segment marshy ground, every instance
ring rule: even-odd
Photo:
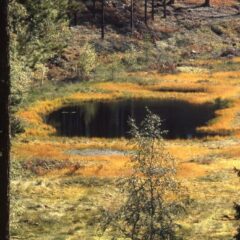
[[[50,77],[63,80],[56,83],[48,82],[32,92],[27,103],[19,109],[18,115],[25,124],[25,132],[14,138],[12,149],[12,218],[11,229],[12,239],[46,240],[111,239],[98,237],[97,226],[100,207],[115,201],[121,202],[113,185],[113,180],[118,177],[130,173],[125,164],[129,161],[129,155],[133,150],[121,133],[119,138],[76,136],[69,137],[58,135],[57,126],[47,124],[47,116],[60,109],[90,103],[103,102],[109,105],[113,102],[119,102],[131,99],[135,101],[150,99],[155,102],[174,101],[185,106],[194,106],[193,115],[202,114],[199,118],[207,118],[203,106],[213,106],[210,113],[211,117],[192,128],[203,136],[199,139],[197,135],[182,138],[175,135],[170,139],[166,139],[166,147],[177,160],[178,177],[188,189],[190,198],[187,214],[179,221],[181,234],[183,239],[200,240],[221,240],[233,239],[238,223],[234,219],[234,202],[239,202],[240,183],[233,169],[240,167],[240,58],[232,56],[222,57],[218,54],[225,48],[216,44],[220,40],[218,36],[216,42],[212,41],[212,49],[216,50],[217,57],[210,58],[210,51],[205,48],[200,50],[199,57],[195,57],[195,45],[191,45],[191,49],[186,52],[193,56],[184,58],[181,64],[175,66],[174,71],[162,73],[152,66],[147,70],[143,68],[118,72],[105,78],[102,74],[87,82],[73,82],[73,74],[68,67],[53,66],[50,72]],[[74,42],[80,39],[79,35],[75,34],[71,45],[67,50],[70,66],[77,56],[71,55],[73,47],[77,48]],[[104,64],[111,64],[111,53],[107,52],[101,56]],[[178,56],[182,55],[186,48],[180,46]],[[169,39],[161,42],[163,48],[170,43]],[[229,39],[237,39],[239,35],[229,34]],[[170,52],[174,52],[176,45],[173,44]],[[123,53],[117,52],[118,56],[122,57]],[[117,38],[123,37],[112,33]],[[109,46],[110,37],[106,41]],[[77,27],[73,32],[79,31]],[[224,19],[221,24],[226,24]],[[176,123],[179,117],[175,118]]]
[[[98,83],[87,83],[93,92],[80,93],[76,92],[53,100],[40,100],[25,109],[20,110],[19,114],[28,124],[26,131],[15,140],[13,146],[13,178],[12,183],[13,199],[13,229],[12,236],[22,236],[26,239],[93,239],[96,234],[94,231],[95,221],[98,215],[98,207],[111,199],[115,193],[112,184],[112,179],[128,173],[125,165],[129,158],[127,152],[133,150],[129,148],[128,140],[121,138],[107,138],[65,137],[57,136],[56,129],[46,124],[44,116],[60,107],[87,101],[103,100],[107,102],[128,98],[139,99],[149,98],[159,101],[169,98],[194,104],[210,103],[219,105],[215,113],[215,118],[198,129],[210,135],[204,138],[178,139],[166,140],[166,145],[170,153],[178,160],[178,176],[189,189],[191,200],[189,214],[181,221],[182,231],[185,235],[185,239],[231,239],[237,225],[234,219],[233,202],[238,201],[239,195],[239,182],[232,168],[240,167],[239,150],[240,141],[239,136],[239,95],[240,87],[239,83],[240,71],[223,71],[196,73],[183,72],[176,74],[161,74],[154,72],[136,72],[142,78],[151,78],[153,84],[114,83],[110,82]],[[221,60],[215,64],[239,64],[239,58]],[[86,87],[86,83],[79,83],[77,89]],[[202,91],[195,91],[200,87]]]

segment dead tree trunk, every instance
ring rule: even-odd
[[[152,0],[152,5],[151,14],[153,22],[154,20],[154,15],[155,7],[154,6],[155,2],[156,1]]]
[[[147,26],[147,7],[148,1],[146,0],[145,1],[144,7],[145,11],[145,23]]]
[[[163,12],[164,16],[163,14],[164,18],[166,18],[167,14],[167,1],[165,0],[163,0]]]
[[[10,131],[9,127],[10,123],[9,116],[9,106],[10,84],[10,74],[9,51],[9,43],[8,20],[8,0],[0,0],[0,51],[1,55],[0,60],[0,210],[1,214],[0,221],[0,240],[9,240],[9,176],[10,154]]]
[[[78,22],[78,11],[74,11],[73,14],[74,22],[74,26],[77,26]]]
[[[104,39],[105,35],[105,0],[102,0],[102,15],[101,30],[101,35],[102,41]]]
[[[131,0],[131,18],[130,22],[131,20],[130,26],[131,24],[131,32],[133,35],[134,22],[133,18],[134,8],[134,4],[133,0]]]
[[[175,0],[170,0],[168,4],[170,5],[175,4]]]
[[[96,17],[96,0],[93,0],[93,16],[95,20]]]
[[[205,3],[202,5],[206,7],[210,7],[210,0],[205,0]]]

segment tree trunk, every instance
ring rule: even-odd
[[[77,26],[78,22],[78,11],[74,11],[73,16],[74,14],[74,26]]]
[[[145,23],[147,26],[147,5],[148,1],[146,0],[145,1],[144,7],[145,11]]]
[[[104,7],[105,3],[104,1],[106,0],[102,0],[102,15],[101,30],[101,35],[102,41],[104,39],[105,35],[105,19],[104,12],[105,8],[104,10],[105,5]]]
[[[96,0],[93,0],[93,16],[95,20],[96,17]]]
[[[175,0],[170,0],[168,4],[170,5],[175,4]]]
[[[154,19],[154,12],[155,8],[154,7],[155,2],[156,1],[152,0],[152,10],[151,8],[152,12],[151,10],[152,18],[153,21]]]
[[[131,20],[130,26],[131,24],[131,32],[133,35],[133,26],[134,28],[133,24],[134,26],[133,20],[134,22],[133,18],[134,6],[133,0],[131,0],[131,18],[130,22]]]
[[[210,7],[210,0],[205,0],[205,4],[204,2],[203,6]]]
[[[163,0],[163,8],[164,18],[166,18],[167,14],[167,8],[166,10],[167,4],[166,0]]]
[[[8,0],[0,0],[0,51],[1,55],[0,60],[0,210],[1,214],[0,221],[0,240],[9,240],[9,173],[10,151],[10,131],[9,124],[10,126],[9,109],[10,81],[10,74],[9,51],[9,43],[8,20]]]

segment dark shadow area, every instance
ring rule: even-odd
[[[58,135],[72,137],[80,136],[89,137],[103,137],[107,138],[124,137],[129,137],[129,128],[128,121],[130,117],[135,119],[137,123],[141,122],[146,114],[146,106],[154,113],[159,115],[163,121],[163,129],[168,130],[168,132],[165,137],[169,139],[180,138],[202,137],[203,135],[197,132],[196,127],[204,125],[215,116],[216,105],[210,103],[202,104],[191,104],[184,101],[170,100],[148,100],[136,99],[134,100],[122,100],[110,102],[89,102],[83,103],[77,106],[73,106],[65,107],[53,112],[47,116],[46,121],[49,124],[55,127]]]
[[[164,92],[170,92],[185,93],[198,93],[205,92],[207,91],[203,88],[182,88],[178,87],[180,88],[168,87],[162,87],[158,89],[153,90],[155,91]]]

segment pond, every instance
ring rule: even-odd
[[[137,123],[141,122],[146,114],[146,106],[154,113],[159,115],[163,121],[163,129],[168,131],[165,137],[169,139],[180,138],[202,137],[203,135],[196,131],[197,127],[207,124],[207,122],[215,117],[216,106],[210,103],[200,104],[192,104],[185,101],[169,99],[165,100],[141,99],[133,99],[131,100],[126,100],[94,102],[87,102],[74,106],[67,106],[50,113],[46,118],[46,122],[56,128],[58,135],[72,137],[80,136],[89,137],[99,137],[110,138],[129,137],[129,129],[128,120],[130,117],[135,119]]]

